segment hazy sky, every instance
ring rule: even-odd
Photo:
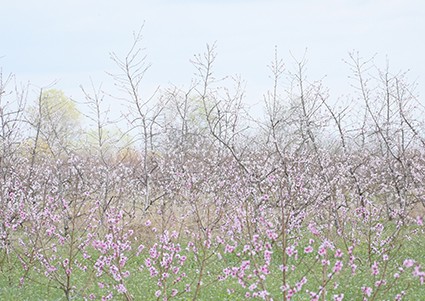
[[[343,62],[349,51],[358,50],[363,57],[368,58],[377,53],[376,62],[383,67],[387,56],[393,71],[410,69],[410,79],[418,81],[420,94],[425,95],[425,0],[282,0],[278,1],[258,0],[157,0],[153,1],[101,0],[37,0],[0,0],[0,65],[5,73],[15,73],[19,81],[31,81],[33,90],[57,80],[56,88],[61,89],[73,97],[80,97],[79,84],[87,85],[91,76],[96,84],[103,82],[108,86],[109,80],[105,72],[115,72],[114,66],[109,58],[109,53],[125,54],[131,43],[132,33],[145,23],[143,34],[147,57],[152,66],[146,76],[145,84],[148,90],[157,85],[166,86],[171,83],[188,86],[194,70],[189,61],[196,54],[204,51],[206,43],[217,42],[217,56],[216,71],[218,75],[240,74],[247,83],[247,102],[254,103],[260,101],[266,89],[271,86],[267,66],[274,56],[275,45],[290,69],[292,62],[290,52],[300,59],[307,48],[309,78],[316,79],[326,76],[324,81],[331,89],[331,96],[336,97],[347,88],[348,68]]]

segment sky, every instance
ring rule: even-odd
[[[148,96],[157,86],[166,87],[172,84],[183,87],[188,87],[195,71],[190,62],[194,55],[205,51],[206,44],[217,43],[216,75],[240,75],[246,82],[246,102],[250,104],[261,103],[264,93],[272,87],[268,66],[273,58],[276,47],[287,68],[293,68],[294,57],[300,59],[305,55],[308,61],[307,68],[309,80],[322,79],[329,88],[331,97],[335,99],[349,90],[349,67],[342,61],[348,58],[348,52],[357,51],[366,59],[375,55],[376,64],[384,68],[387,58],[392,71],[409,70],[409,79],[418,83],[418,93],[425,96],[425,1],[419,0],[241,0],[101,0],[13,0],[0,0],[0,64],[3,74],[14,73],[19,82],[31,82],[30,92],[35,94],[41,88],[55,82],[54,87],[63,91],[74,99],[82,99],[80,84],[89,88],[91,79],[96,86],[102,83],[105,90],[114,89],[108,73],[118,72],[110,58],[111,51],[122,57],[132,45],[132,33],[143,25],[143,46],[151,67],[145,76],[144,85]]]

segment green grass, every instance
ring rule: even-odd
[[[42,271],[37,271],[34,266],[28,274],[22,287],[18,284],[23,271],[15,254],[6,254],[2,253],[0,257],[1,270],[0,281],[0,300],[66,300],[64,292],[59,288],[55,279],[47,279]],[[343,270],[326,285],[327,295],[326,300],[332,300],[333,294],[344,293],[344,300],[362,300],[361,291],[362,286],[373,286],[383,272],[382,265],[379,275],[374,277],[370,273],[370,265],[367,244],[362,242],[355,250],[355,255],[360,259],[355,262],[358,266],[357,273],[353,276],[345,258],[347,252],[343,239],[334,238],[335,248],[341,248],[345,255]],[[217,281],[217,277],[221,274],[224,268],[240,265],[242,260],[251,259],[246,253],[236,257],[235,253],[225,253],[220,261],[216,255],[209,256],[206,264],[200,293],[197,300],[242,300],[248,290],[240,286],[235,278],[229,278],[224,281]],[[308,281],[303,288],[304,293],[296,296],[290,300],[309,300],[305,290],[316,291],[322,282],[322,265],[317,264],[316,253],[319,242],[314,245],[315,253],[303,255],[302,252],[307,240],[311,238],[305,234],[299,245],[300,257],[296,261],[292,256],[288,262],[288,266],[296,266],[295,270],[287,274],[289,284],[293,285],[304,276],[308,277]],[[149,254],[146,250],[138,257],[131,257],[126,266],[132,275],[126,281],[126,287],[136,300],[156,300],[154,295],[157,288],[156,279],[150,277],[146,270],[140,271],[139,268]],[[409,240],[399,236],[395,246],[400,248],[390,251],[390,259],[387,263],[386,278],[389,284],[392,280],[394,274],[405,258],[411,258],[425,266],[425,237],[420,234]],[[425,286],[421,286],[418,279],[413,277],[410,270],[392,287],[386,286],[378,294],[375,300],[393,299],[396,294],[405,289],[407,296],[402,300],[425,300]],[[92,273],[86,273],[76,269],[71,282],[79,289],[84,288],[75,295],[75,300],[82,300],[91,293],[95,293],[97,301],[107,291],[99,289],[98,282],[113,283],[111,276],[105,275],[98,278]],[[274,300],[282,300],[280,289],[282,282],[282,273],[279,268],[282,261],[282,249],[275,243],[272,257],[271,272],[264,283]],[[192,283],[191,292],[177,296],[171,300],[192,300],[200,266],[199,262],[191,252],[181,251],[189,257],[183,269],[188,274],[185,280],[172,286],[180,291],[184,290],[186,283]],[[328,258],[330,262],[327,273],[331,272],[335,259],[331,251]],[[260,264],[264,262],[261,254],[253,258]],[[123,300],[123,295],[115,295],[113,300]],[[378,255],[372,253],[371,260],[378,260]],[[211,255],[212,250],[207,250],[206,256]],[[235,291],[231,294],[227,293],[229,289]],[[94,262],[86,261],[87,265]],[[62,280],[65,272],[62,271]]]

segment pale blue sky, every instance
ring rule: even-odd
[[[35,89],[57,80],[56,88],[61,89],[75,98],[81,97],[79,84],[87,85],[91,76],[96,84],[104,81],[107,89],[110,81],[104,71],[113,72],[115,69],[108,56],[111,51],[123,55],[131,43],[132,31],[137,30],[145,20],[144,43],[149,62],[153,64],[146,76],[145,84],[148,90],[157,85],[166,86],[170,83],[189,85],[194,70],[189,61],[193,55],[203,51],[206,43],[218,42],[217,74],[222,75],[240,74],[247,82],[247,102],[254,103],[260,101],[265,91],[270,85],[267,66],[273,57],[275,44],[289,68],[291,64],[290,50],[295,56],[302,57],[307,47],[308,67],[311,80],[326,76],[325,83],[331,87],[332,98],[344,92],[347,87],[348,68],[342,61],[350,50],[358,50],[366,59],[377,53],[377,63],[383,66],[387,55],[394,71],[411,69],[410,78],[417,81],[420,86],[418,91],[425,96],[425,0],[283,0],[277,1],[197,0],[116,1],[106,0],[37,0],[0,0],[0,65],[5,73],[14,72],[20,81],[32,81]]]

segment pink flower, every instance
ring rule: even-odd
[[[304,284],[307,283],[307,278],[305,277],[303,277],[300,281],[295,284],[296,292],[300,292]],[[294,292],[295,294],[295,291]]]
[[[257,284],[255,283],[254,283],[250,285],[248,289],[251,291],[255,290],[257,288]]]
[[[334,301],[342,301],[344,297],[344,294],[342,293],[338,295],[334,295],[333,298]]]
[[[320,233],[315,226],[315,224],[314,223],[310,223],[308,226],[308,228],[313,235],[318,236],[320,235]]]
[[[295,254],[295,250],[294,246],[289,246],[291,247],[287,247],[286,250],[287,255],[290,257]]]
[[[386,284],[386,280],[384,279],[380,280],[379,280],[375,282],[375,287],[379,287]]]
[[[119,284],[117,287],[117,291],[122,294],[125,294],[127,291],[126,287],[122,284]]]
[[[271,230],[267,230],[266,233],[269,239],[274,240],[276,240],[278,238],[278,234],[275,232]]]
[[[401,291],[401,293],[396,295],[395,298],[396,301],[398,301],[402,300],[403,296],[405,295],[405,291]]]
[[[286,296],[288,299],[292,298],[295,293],[294,289],[289,289],[287,292]]]
[[[224,253],[232,253],[235,249],[235,247],[230,245],[226,244],[225,248]]]
[[[248,260],[244,260],[246,261],[242,261],[241,266],[241,270],[243,270],[243,271],[249,268],[250,266],[250,261]]]
[[[379,274],[379,271],[378,264],[375,260],[371,268],[372,274],[373,275],[375,276]]]
[[[113,295],[111,291],[107,296],[102,296],[101,300],[103,301],[110,300],[113,298]]]
[[[144,249],[145,248],[144,245],[140,244],[142,245],[139,245],[136,255],[137,256],[141,255],[140,254]]]
[[[320,296],[320,295],[314,292],[310,292],[309,294],[311,299],[309,300],[312,301],[318,301]]]
[[[307,246],[304,250],[304,253],[307,254],[311,253],[312,251],[313,253],[313,247],[311,245]]]
[[[423,277],[425,276],[425,272],[421,271],[420,266],[416,266],[414,269],[413,273],[412,271],[413,276],[418,277],[424,278]]]
[[[367,296],[368,297],[370,297],[372,293],[372,288],[368,287],[362,287],[361,289],[363,294]]]
[[[355,274],[357,269],[357,265],[353,263],[349,266],[351,266],[351,271],[353,276]]]
[[[186,259],[186,256],[181,256],[180,259],[180,265],[183,265]]]
[[[157,258],[158,254],[156,247],[156,243],[154,246],[152,246],[149,252],[150,253],[150,257],[154,259]]]
[[[409,268],[413,266],[415,262],[413,259],[406,259],[405,261],[404,259],[403,265],[407,268]]]
[[[270,273],[270,272],[267,265],[265,265],[261,267],[261,272],[266,275]]]
[[[157,275],[158,275],[158,271],[153,267],[151,267],[149,268],[150,274],[150,276],[153,277]]]
[[[335,264],[333,268],[333,273],[337,273],[341,271],[343,266],[343,262],[339,260],[335,263]]]
[[[271,256],[273,252],[268,250],[265,250],[264,253],[264,258],[266,263],[270,264],[271,260]]]

